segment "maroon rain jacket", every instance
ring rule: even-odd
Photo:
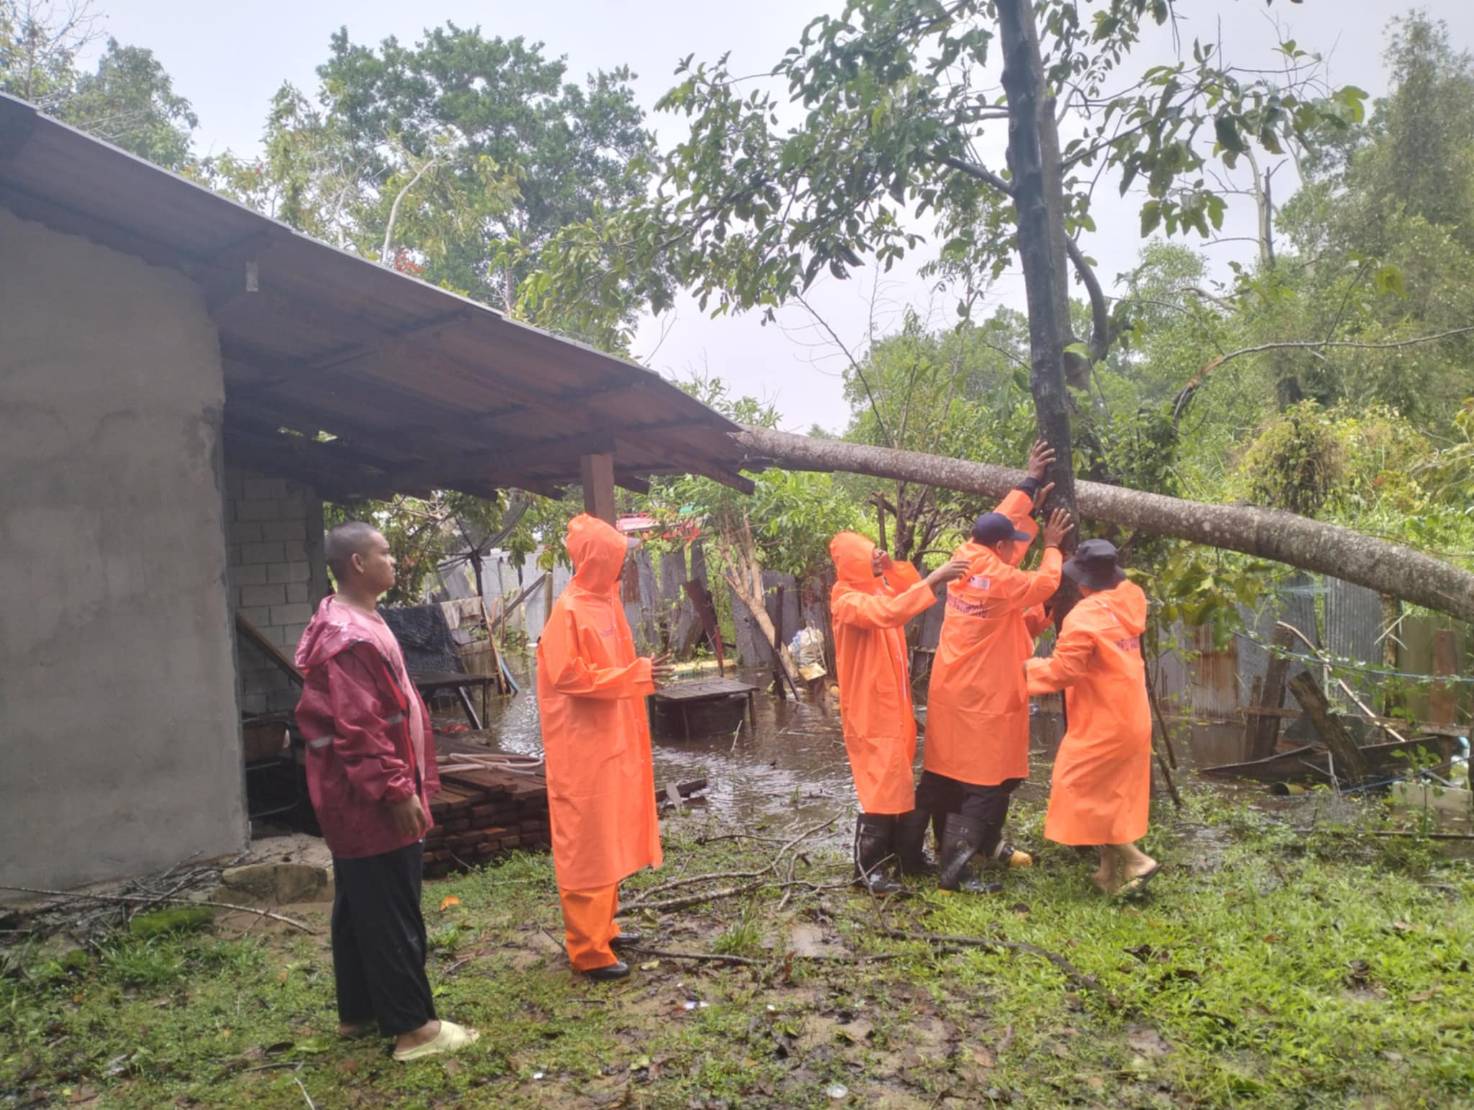
[[[417,690],[401,681],[402,658],[390,632],[372,627],[373,618],[331,595],[319,605],[298,646],[295,661],[304,674],[304,689],[295,716],[306,743],[306,774],[310,797],[328,847],[337,858],[359,858],[388,853],[415,842],[395,830],[388,806],[418,792],[428,818],[431,798],[440,788],[430,716]],[[423,724],[423,768],[414,751],[408,713],[419,713]],[[394,654],[387,657],[379,641],[392,645]]]

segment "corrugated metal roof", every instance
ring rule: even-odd
[[[485,495],[510,485],[542,492],[577,481],[581,455],[613,450],[618,479],[637,488],[650,473],[698,473],[749,491],[752,484],[737,473],[743,451],[727,436],[736,426],[644,367],[516,322],[483,305],[327,245],[39,113],[27,103],[0,94],[0,204],[19,216],[183,272],[198,284],[219,331],[226,378],[226,457],[309,480],[336,498],[445,487]]]

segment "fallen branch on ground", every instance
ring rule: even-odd
[[[620,913],[642,910],[665,911],[729,897],[756,890],[782,875],[782,868],[789,854],[807,839],[830,828],[839,818],[835,816],[803,830],[783,842],[766,866],[749,871],[712,873],[676,879],[641,892],[640,896],[620,908]],[[757,881],[730,888],[687,897],[654,902],[648,901],[652,896],[685,887],[712,882],[729,881],[735,879],[749,879]],[[794,885],[790,882],[778,883],[780,887]],[[791,881],[792,871],[790,866],[788,874]]]
[[[759,965],[780,960],[806,960],[820,962],[856,963],[881,962],[902,958],[902,953],[882,953],[863,955],[839,954],[799,953],[791,951],[776,952],[769,959],[761,959],[716,953],[686,952],[670,951],[630,945],[627,950],[654,957],[709,962],[726,962],[749,965]]]
[[[814,883],[806,880],[783,881],[775,882],[765,878],[743,885],[655,903],[639,903],[621,907],[620,914],[630,910],[654,912],[668,912],[710,902],[755,892],[766,887],[777,889],[807,888],[814,892],[847,888],[852,885],[849,879],[827,884]]]
[[[119,894],[106,895],[38,888],[0,885],[0,890],[68,899],[78,899],[101,902],[148,905],[161,903],[191,906],[202,906],[252,914],[278,921],[309,934],[316,935],[318,931],[295,919],[258,908],[228,903],[169,896],[138,897]]]

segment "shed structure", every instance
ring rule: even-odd
[[[646,368],[510,320],[497,311],[324,244],[42,115],[26,103],[0,95],[0,740],[7,770],[0,778],[0,884],[59,886],[124,875],[241,847],[247,835],[241,765],[240,714],[275,708],[291,696],[235,642],[237,611],[288,654],[328,583],[321,554],[322,503],[449,488],[484,497],[511,486],[546,495],[581,484],[588,510],[612,520],[615,484],[642,491],[651,474],[696,473],[749,492],[731,423]],[[22,848],[44,829],[45,851]]]

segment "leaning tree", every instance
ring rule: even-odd
[[[690,134],[670,153],[656,213],[681,236],[661,241],[672,273],[704,301],[722,308],[773,307],[801,294],[822,272],[845,278],[868,257],[884,268],[925,243],[920,230],[928,220],[935,230],[925,272],[949,280],[965,317],[979,294],[1017,256],[1023,272],[1029,322],[1030,384],[1041,432],[1057,448],[1056,501],[1074,510],[1070,385],[1084,386],[1091,361],[1103,358],[1115,337],[1112,310],[1078,236],[1092,230],[1092,193],[1103,178],[1112,178],[1123,194],[1141,185],[1140,230],[1209,234],[1221,225],[1227,202],[1209,183],[1212,162],[1229,166],[1256,146],[1272,153],[1361,119],[1363,91],[1324,88],[1313,60],[1290,44],[1280,44],[1281,67],[1237,68],[1209,41],[1178,38],[1177,11],[1168,0],[1116,0],[1096,6],[1064,0],[851,0],[840,15],[816,18],[772,72],[787,83],[787,102],[767,91],[745,93],[724,59],[712,65],[683,64],[684,79],[661,104],[690,118]],[[1172,63],[1133,69],[1135,49],[1152,26],[1169,25],[1179,46]],[[1091,304],[1091,332],[1082,340],[1072,334],[1069,309],[1072,272]],[[794,108],[803,118],[781,123]]]
[[[1080,236],[1093,230],[1092,195],[1102,180],[1113,180],[1122,193],[1141,187],[1140,230],[1209,234],[1222,224],[1226,202],[1208,172],[1258,148],[1275,153],[1287,143],[1308,144],[1362,119],[1362,90],[1324,88],[1316,59],[1288,43],[1277,44],[1279,67],[1243,69],[1230,64],[1212,41],[1183,40],[1171,0],[1114,0],[1098,5],[1060,0],[850,0],[840,15],[816,18],[755,90],[731,73],[726,57],[712,64],[680,63],[681,80],[659,106],[689,119],[689,133],[666,156],[660,191],[647,204],[608,213],[562,234],[561,249],[527,290],[530,301],[597,302],[599,284],[638,283],[656,309],[668,302],[673,287],[689,288],[712,311],[773,308],[799,297],[824,272],[842,279],[869,261],[887,270],[907,253],[927,251],[923,273],[948,281],[965,319],[985,288],[1017,256],[1024,274],[1029,322],[1030,384],[1041,431],[1057,449],[1055,502],[1074,510],[1070,385],[1082,386],[1119,329]],[[1142,35],[1167,27],[1178,47],[1173,62],[1141,68],[1136,60]],[[1089,300],[1091,326],[1084,340],[1072,335],[1069,308],[1072,273]],[[786,95],[769,90],[773,79],[786,83]]]

